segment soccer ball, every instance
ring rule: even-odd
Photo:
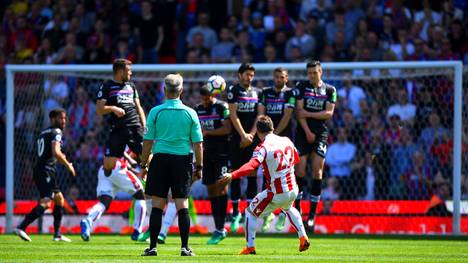
[[[207,82],[207,87],[211,94],[219,94],[223,92],[226,86],[226,82],[225,82],[224,78],[218,75],[214,75],[210,77]]]

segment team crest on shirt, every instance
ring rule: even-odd
[[[327,146],[325,144],[321,143],[319,143],[318,150],[324,154],[325,155],[327,151]]]
[[[149,128],[145,127],[143,129],[143,133],[145,136],[148,132],[148,129]]]

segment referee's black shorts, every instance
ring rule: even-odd
[[[153,157],[151,163],[150,163],[147,177],[145,193],[149,195],[163,198],[167,198],[169,190],[171,188],[172,198],[188,198],[190,190],[192,171],[192,155],[177,155],[160,153],[156,153]]]

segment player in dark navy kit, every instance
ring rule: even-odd
[[[325,122],[333,116],[337,96],[335,87],[322,81],[322,68],[319,61],[315,61],[307,64],[307,75],[308,81],[297,82],[296,87],[298,95],[297,100],[297,108],[298,126],[296,138],[296,146],[300,155],[300,161],[296,168],[296,173],[298,179],[299,190],[302,191],[307,163],[310,156],[313,173],[313,178],[310,192],[311,196],[311,206],[307,225],[311,231],[313,231],[316,208],[320,198],[323,169],[327,150],[328,129]]]
[[[229,87],[227,94],[231,122],[234,128],[231,133],[230,154],[232,169],[239,169],[244,163],[249,161],[255,148],[258,143],[258,138],[256,138],[256,125],[257,117],[264,114],[264,107],[259,100],[261,96],[261,91],[256,88],[251,86],[255,73],[255,69],[250,63],[242,63],[238,70],[239,83]],[[233,218],[231,224],[231,232],[237,232],[242,215],[238,212],[238,202],[241,194],[240,183],[240,178],[231,182],[231,196],[233,211]],[[256,175],[254,174],[248,178],[248,183],[246,196],[248,201],[255,197],[257,190]]]
[[[39,217],[44,214],[44,211],[49,208],[53,198],[54,202],[53,218],[54,216],[54,241],[61,241],[70,242],[71,240],[61,234],[60,229],[63,212],[64,198],[55,178],[56,174],[56,164],[57,160],[66,167],[69,172],[74,176],[76,175],[73,165],[67,159],[65,155],[61,150],[62,136],[62,131],[66,126],[67,118],[65,109],[54,109],[49,113],[49,117],[51,126],[40,133],[36,142],[36,152],[38,158],[35,165],[33,173],[33,179],[38,189],[40,196],[39,204],[30,211],[30,212],[16,228],[15,233],[22,239],[26,241],[32,241],[25,231],[28,226]]]
[[[273,73],[274,81],[274,87],[265,88],[262,92],[262,97],[261,102],[265,108],[266,114],[268,116],[272,119],[275,129],[273,133],[282,136],[286,136],[292,139],[291,123],[291,119],[294,109],[296,101],[293,89],[286,86],[288,79],[288,73],[286,69],[281,67],[275,69]]]
[[[272,119],[275,128],[273,133],[282,136],[286,136],[292,140],[291,120],[296,102],[294,91],[292,88],[287,87],[288,77],[288,72],[285,68],[279,67],[274,69],[273,73],[274,87],[266,87],[262,92],[261,102],[264,106],[266,115]],[[265,232],[270,228],[270,224],[274,219],[274,214],[272,212],[263,219],[262,231]],[[282,231],[284,227],[286,214],[282,213],[282,211],[279,215],[278,220],[275,227],[277,231]],[[301,197],[298,196],[299,201]]]
[[[231,126],[229,110],[227,103],[217,99],[211,93],[204,85],[200,91],[202,103],[198,105],[195,109],[199,118],[204,138],[204,146],[203,177],[202,182],[207,186],[208,194],[210,199],[212,211],[216,229],[213,233],[212,237],[208,240],[207,244],[217,244],[226,237],[226,231],[224,227],[227,207],[227,186],[221,187],[215,183],[228,171],[228,156],[229,144],[228,137],[231,131]]]
[[[116,161],[122,157],[127,144],[131,151],[139,155],[142,153],[142,136],[143,130],[146,126],[146,117],[140,103],[139,95],[134,83],[129,82],[132,74],[130,61],[125,59],[116,59],[113,64],[113,80],[109,80],[100,86],[97,96],[96,110],[99,115],[109,115],[108,120],[110,133],[105,148],[104,169],[106,174],[110,175]]]
[[[129,82],[132,74],[131,65],[131,61],[124,59],[116,59],[113,63],[113,79],[102,84],[97,95],[96,112],[101,115],[108,115],[109,135],[105,148],[105,155],[103,165],[105,177],[109,177],[118,160],[123,157],[127,145],[137,156],[136,161],[139,162],[139,158],[142,152],[143,132],[146,126],[146,116],[140,104],[139,95],[134,83]],[[100,195],[99,200],[104,206],[105,210],[108,209],[112,200],[112,196],[108,195]],[[136,200],[145,200],[144,192],[141,190],[132,195]],[[139,234],[135,230],[132,234],[132,239],[136,240]]]

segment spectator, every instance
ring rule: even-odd
[[[212,62],[217,63],[227,63],[229,62],[231,58],[232,50],[235,44],[233,41],[233,38],[232,33],[229,28],[225,27],[222,27],[220,33],[220,42],[213,46],[213,48],[211,51],[211,56]]]
[[[452,212],[449,211],[446,205],[446,200],[450,200],[451,198],[450,184],[446,181],[442,181],[442,182],[436,184],[435,187],[434,195],[432,196],[430,200],[430,204],[426,212],[426,215],[431,216],[443,216],[447,217],[452,216]]]
[[[352,77],[350,73],[347,73],[343,75],[342,86],[338,91],[338,96],[343,97],[343,106],[352,110],[354,117],[359,118],[361,115],[361,111],[360,107],[361,101],[366,99],[366,95],[361,87],[354,85],[353,86]]]
[[[315,54],[315,44],[316,40],[312,36],[305,32],[305,25],[303,21],[298,21],[295,28],[295,35],[287,41],[285,51],[285,56],[287,59],[292,60],[292,53],[291,49],[294,47],[299,47],[302,57],[309,58],[313,58]]]
[[[62,39],[63,41],[66,31],[62,27],[63,20],[61,16],[58,14],[54,14],[53,19],[46,25],[44,29],[43,38],[48,38],[50,41],[54,50],[58,50],[58,49],[63,43]]]
[[[111,43],[111,39],[109,35],[105,31],[105,25],[103,19],[97,19],[94,27],[94,31],[87,39],[87,51],[85,54],[84,61],[87,63],[93,63],[91,64],[99,63],[101,64],[110,62],[111,56],[110,49]]]
[[[255,52],[255,59],[256,61],[260,61],[262,57],[263,51],[265,44],[267,34],[265,29],[263,26],[262,14],[258,12],[256,12],[252,14],[252,25],[249,29],[249,37],[251,41],[255,47],[256,51]]]
[[[233,47],[232,52],[232,58],[231,62],[236,63],[243,62],[247,62],[244,60],[249,60],[251,61],[255,52],[255,48],[251,42],[250,43],[249,35],[248,31],[240,31],[238,34],[236,45]]]
[[[406,89],[400,88],[397,92],[397,94],[396,103],[389,107],[388,111],[387,112],[387,117],[393,116],[394,115],[398,115],[403,123],[408,124],[412,126],[416,112],[416,106],[408,101],[408,97]]]
[[[356,146],[348,141],[347,136],[347,132],[345,128],[338,128],[338,139],[336,143],[331,144],[328,150],[327,157],[325,162],[329,166],[330,170],[330,176],[334,176],[338,178],[341,189],[341,193],[345,199],[350,197],[352,189],[352,182],[350,181],[351,175],[351,161],[355,158],[356,152]]]
[[[414,53],[410,55],[408,53],[404,58],[404,60],[411,61],[424,61],[429,60],[428,52],[427,52],[429,48],[426,45],[422,39],[418,38],[416,40],[415,38],[413,42],[414,44]]]
[[[128,43],[127,44],[129,51],[130,52],[136,55],[138,59],[142,58],[142,49],[141,47],[139,38],[132,32],[130,25],[125,18],[125,20],[120,23],[119,26],[119,31],[117,35],[114,39],[114,41],[117,40],[124,40]]]
[[[73,139],[78,140],[89,130],[93,128],[94,125],[93,120],[93,115],[95,115],[95,104],[89,97],[87,91],[81,86],[79,86],[75,89],[73,98],[75,99],[68,108],[67,114],[69,121],[69,127],[73,134]]]
[[[401,127],[401,120],[399,116],[400,115],[392,114],[389,119],[389,123],[388,127],[385,131],[384,135],[384,139],[386,143],[392,146],[398,144],[400,138],[402,125]]]
[[[316,47],[315,49],[316,53],[320,53],[320,52],[326,44],[325,41],[320,41],[323,37],[325,34],[324,26],[320,24],[319,25],[318,17],[312,15],[307,18],[305,28],[306,26],[306,31],[310,36],[316,40]]]
[[[76,58],[72,60],[81,61],[84,55],[84,51],[82,47],[78,45],[77,44],[76,39],[76,35],[73,33],[67,33],[65,36],[65,42],[64,46],[59,49],[58,52],[58,57],[64,57],[65,55],[65,49],[68,47],[73,49],[75,53],[74,58]]]
[[[299,14],[300,19],[304,20],[308,19],[307,18],[310,14],[312,10],[317,9],[318,9],[319,5],[324,7],[325,8],[331,8],[333,5],[333,1],[331,0],[304,0],[302,2]]]
[[[347,45],[351,43],[353,38],[354,38],[354,24],[349,23],[345,21],[345,17],[344,10],[340,8],[336,8],[334,12],[334,20],[327,23],[326,28],[326,35],[327,43],[332,45],[335,41],[337,31],[338,32],[342,32],[344,35],[344,43]]]
[[[351,133],[348,135],[350,143],[355,145],[359,147],[361,143],[363,138],[362,123],[356,121],[353,114],[351,110],[347,109],[343,111],[342,117],[343,127],[348,131]]]
[[[17,46],[19,41],[22,41],[24,45],[24,48],[31,49],[29,50],[34,51],[37,49],[38,45],[38,40],[33,31],[28,25],[26,20],[25,18],[20,16],[16,20],[16,25],[13,29],[13,32],[9,35],[8,44],[8,50],[13,50]]]
[[[340,191],[339,182],[337,178],[332,176],[333,177],[328,177],[327,179],[325,188],[322,191],[321,198],[324,200],[332,200],[332,201],[341,199],[340,198]]]
[[[132,62],[132,63],[136,63],[137,61],[137,57],[134,53],[130,51],[128,47],[128,43],[126,39],[119,39],[117,43],[117,47],[112,57],[112,60],[114,60],[118,58],[123,58],[128,60]]]
[[[412,165],[411,159],[413,155],[418,149],[417,145],[413,142],[413,138],[408,128],[403,127],[400,132],[401,132],[400,137],[396,144],[392,149],[392,154],[390,166],[390,195],[394,198],[404,198],[405,194],[405,187],[402,179],[405,173],[409,170]]]
[[[199,32],[203,33],[204,39],[204,47],[208,49],[214,48],[212,47],[217,44],[218,40],[216,33],[209,25],[209,16],[206,12],[201,12],[198,16],[198,25],[191,28],[188,32],[188,34],[186,40],[189,46],[190,46],[191,42],[193,39],[193,35],[194,35]]]
[[[345,12],[345,17],[346,23],[349,23],[353,25],[359,25],[360,21],[365,17],[365,14],[363,10],[360,6],[362,3],[361,1],[346,1],[345,4],[346,11]]]
[[[264,62],[267,63],[276,63],[283,62],[283,61],[277,58],[277,53],[276,49],[274,45],[267,45],[264,49]]]
[[[341,31],[337,31],[335,34],[335,38],[333,43],[333,47],[335,56],[334,55],[334,60],[338,62],[343,62],[350,61],[351,59],[351,55],[348,46],[345,41],[345,33]]]
[[[189,52],[194,51],[196,55],[197,59],[197,60],[201,62],[203,57],[206,56],[208,56],[210,54],[210,50],[204,46],[204,34],[200,32],[196,32],[198,33],[192,34],[193,38],[190,45],[188,46],[188,50]]]
[[[274,36],[273,44],[276,48],[277,52],[277,58],[281,60],[285,60],[285,52],[287,39],[287,35],[285,31],[277,31]]]
[[[306,17],[312,17],[310,16],[316,17],[319,26],[324,28],[327,24],[327,22],[333,19],[333,15],[331,10],[331,6],[327,4],[324,0],[318,0],[317,2],[317,6],[312,9],[307,15]]]
[[[404,29],[399,29],[398,32],[398,42],[396,42],[392,43],[390,47],[392,51],[396,54],[398,60],[402,60],[406,57],[411,56],[414,52],[414,47],[410,39],[408,39],[407,31]]]
[[[412,164],[407,171],[404,176],[404,180],[406,185],[406,191],[407,195],[404,199],[417,200],[427,200],[430,196],[431,192],[432,182],[434,175],[432,170],[423,153],[419,151],[415,151],[412,156]]]
[[[433,112],[428,116],[427,120],[429,124],[429,126],[428,127],[423,129],[419,138],[419,142],[420,146],[424,152],[425,154],[429,155],[435,140],[442,137],[442,136],[446,135],[450,136],[450,134],[449,130],[442,126],[440,122],[440,118],[438,113],[437,112]]]
[[[151,2],[147,1],[143,1],[141,5],[141,16],[137,24],[137,31],[141,41],[142,50],[142,54],[141,63],[149,64],[150,63],[159,63],[159,54],[164,38],[164,31],[160,21],[158,20],[158,16],[155,16],[152,9],[153,7]],[[192,36],[189,37],[188,40],[192,40]]]

